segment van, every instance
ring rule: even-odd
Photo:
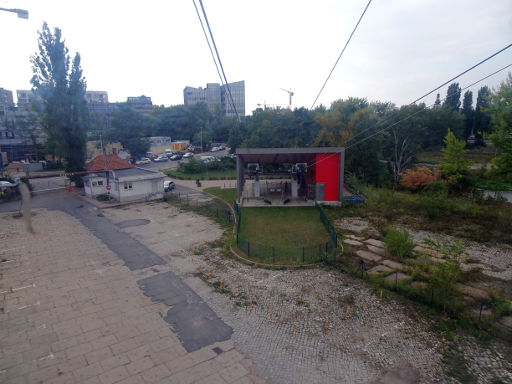
[[[165,149],[165,155],[167,156],[171,156],[173,155],[173,151],[170,149]]]

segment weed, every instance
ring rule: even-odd
[[[300,298],[296,300],[296,305],[299,306],[303,306],[307,308],[310,308],[310,303],[307,301]]]
[[[411,235],[405,230],[401,229],[393,229],[389,231],[384,239],[384,243],[387,251],[392,255],[396,257],[401,260],[406,256],[411,255],[414,245]]]
[[[478,382],[477,378],[470,372],[465,358],[463,352],[458,349],[455,346],[451,345],[443,351],[443,362],[447,367],[446,374],[464,384],[472,384]]]

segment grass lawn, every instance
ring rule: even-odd
[[[178,171],[164,171],[167,175],[171,177],[175,177],[179,179],[192,180],[200,179],[201,180],[208,180],[231,179],[236,179],[236,169],[230,169],[228,170],[214,170],[206,172],[198,173],[186,173]]]
[[[260,208],[242,208],[242,216],[240,228],[240,235],[251,242],[272,246],[280,248],[311,246],[330,241],[328,233],[320,220],[319,213],[315,207],[264,207]]]
[[[233,205],[233,202],[236,200],[237,196],[237,190],[234,188],[227,189],[223,189],[219,187],[212,187],[208,188],[205,188],[204,191],[205,192],[209,193],[218,197],[222,200],[226,202],[230,205]]]

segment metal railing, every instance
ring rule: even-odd
[[[320,218],[331,238],[334,247],[337,247],[338,242],[337,241],[337,233],[333,225],[332,225],[327,217],[323,211],[322,207],[317,203],[315,203],[315,206],[319,212],[320,216]]]

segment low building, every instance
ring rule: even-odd
[[[238,203],[244,206],[274,205],[309,205],[317,203],[330,204],[341,204],[343,198],[344,164],[344,147],[322,147],[320,148],[240,148],[236,150],[237,164],[237,197]],[[273,167],[266,167],[269,163]]]
[[[100,155],[86,165],[86,169],[93,172],[84,177],[84,189],[86,196],[93,198],[105,194],[109,194],[111,198],[120,202],[136,201],[141,200],[149,200],[163,197],[164,189],[163,191],[164,174],[161,172],[136,167],[119,157],[115,151],[111,154]]]

